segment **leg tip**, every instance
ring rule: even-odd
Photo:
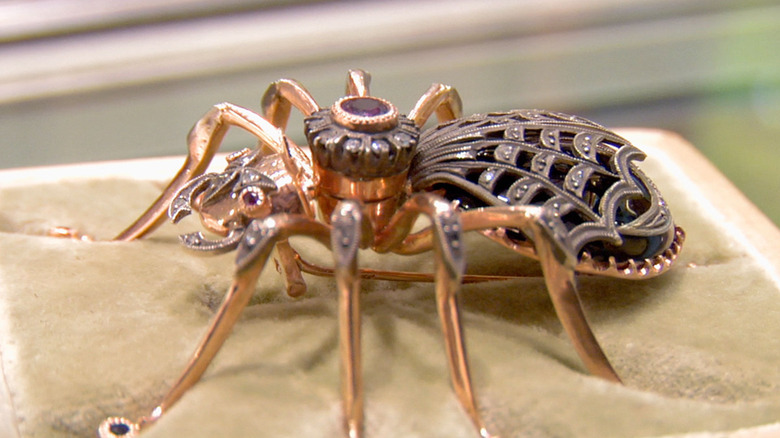
[[[298,298],[304,295],[307,290],[307,285],[302,281],[300,282],[290,283],[287,287],[287,293],[289,297],[294,298]]]

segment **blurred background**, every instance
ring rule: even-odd
[[[433,81],[451,84],[460,91],[466,113],[525,108],[543,108],[578,114],[608,126],[654,127],[676,131],[696,145],[776,223],[780,223],[780,174],[780,1],[751,0],[480,0],[390,0],[386,1],[268,0],[0,0],[0,168],[20,167],[184,154],[186,134],[193,123],[215,103],[228,101],[257,110],[267,84],[284,76],[303,82],[323,107],[343,94],[346,69],[363,68],[373,73],[372,94],[390,99],[403,110],[410,108]],[[229,134],[224,151],[254,144],[251,138],[238,132]],[[290,136],[303,144],[299,117],[290,121]]]

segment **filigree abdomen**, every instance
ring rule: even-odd
[[[580,117],[538,110],[518,110],[510,112],[479,115],[460,119],[423,132],[409,175],[414,190],[442,190],[447,198],[457,201],[462,209],[502,205],[535,205],[545,207],[568,231],[570,241],[577,252],[586,251],[595,258],[613,256],[620,260],[652,257],[666,250],[674,237],[674,226],[667,208],[657,189],[634,164],[646,156],[626,140],[603,127]],[[522,241],[525,236],[515,233],[515,238]]]

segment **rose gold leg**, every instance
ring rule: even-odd
[[[262,99],[262,106],[264,114],[273,125],[285,132],[293,105],[306,116],[310,115],[321,108],[310,93],[297,81],[289,79],[280,79],[269,86]],[[370,94],[369,88],[371,77],[366,71],[356,69],[348,71],[346,90],[346,96],[366,96]]]
[[[145,418],[140,422],[142,427],[155,421],[180,399],[184,393],[197,383],[230,334],[233,327],[252,296],[257,278],[265,263],[257,263],[251,268],[237,274],[235,279],[224,299],[222,304],[213,318],[207,331],[182,374],[150,416]]]
[[[499,228],[514,228],[522,230],[534,243],[536,255],[542,265],[546,284],[558,316],[581,359],[592,374],[617,383],[621,382],[599,344],[588,323],[578,296],[575,278],[576,255],[569,249],[564,235],[548,225],[544,212],[540,207],[519,206],[515,207],[495,207],[466,211],[461,213],[464,231],[474,231]],[[403,242],[390,249],[394,252],[404,254],[414,254],[431,248],[434,244],[435,230],[426,229],[405,237]],[[398,228],[408,227],[411,225],[403,225]]]
[[[207,168],[222,141],[230,126],[238,126],[257,136],[261,143],[282,154],[287,155],[287,146],[282,132],[258,115],[246,109],[227,103],[223,103],[215,106],[202,118],[193,127],[188,136],[189,152],[184,164],[156,201],[132,224],[117,236],[114,240],[127,241],[137,239],[144,236],[158,227],[165,221],[165,215],[169,205],[177,193],[187,182],[203,173]]]
[[[431,116],[435,112],[440,123],[461,117],[462,113],[462,103],[458,93],[455,89],[449,86],[440,84],[433,84],[421,97],[407,116],[414,121],[417,127],[422,128]]]
[[[436,300],[444,337],[451,379],[457,396],[476,428],[480,436],[486,438],[490,436],[479,413],[477,404],[471,382],[464,337],[463,336],[457,294],[460,289],[462,272],[465,267],[465,262],[462,255],[460,235],[460,224],[455,214],[451,216],[439,216],[443,223],[435,225],[445,237],[436,240],[435,251],[437,255],[436,272]],[[447,233],[447,228],[451,228],[453,232]]]
[[[370,85],[371,77],[369,73],[365,71],[357,69],[349,70],[347,79],[346,92],[346,96],[370,96]]]
[[[330,229],[326,226],[302,215],[275,215],[263,221],[253,221],[249,226],[237,251],[236,273],[231,286],[189,362],[176,382],[165,396],[162,401],[149,415],[138,420],[136,424],[127,422],[127,430],[144,428],[155,422],[191,388],[199,380],[230,334],[232,329],[255,290],[255,284],[276,243],[298,234],[311,236],[325,245],[329,244]],[[101,427],[101,438],[107,438],[116,436],[108,433],[118,420],[125,421],[124,419],[109,418]]]
[[[297,260],[299,256],[291,246],[286,238],[276,244],[277,255],[279,264],[281,268],[285,286],[288,296],[296,298],[302,296],[307,291],[307,286],[301,272],[301,268]]]
[[[281,133],[285,132],[290,115],[293,106],[306,116],[318,111],[320,107],[310,93],[297,81],[289,79],[280,79],[269,86],[262,98],[262,110],[270,124],[278,128]],[[313,177],[310,158],[303,150],[287,138],[284,145],[284,151],[273,151],[281,154],[288,172],[297,182],[311,181]],[[298,189],[302,199],[306,200],[304,207],[307,215],[314,218],[316,209],[313,198],[313,194],[299,185]]]
[[[288,122],[292,106],[296,107],[300,111],[307,116],[320,109],[319,106],[311,95],[301,84],[294,80],[288,79],[280,79],[269,86],[262,99],[262,106],[263,112],[269,121],[284,132]]]
[[[338,204],[331,217],[332,228],[331,243],[334,255],[335,267],[335,275],[339,292],[339,319],[342,397],[345,427],[348,437],[357,438],[363,436],[363,391],[361,345],[360,290],[360,278],[357,274],[357,254],[362,235],[362,215],[360,205],[352,201],[343,201]]]
[[[257,278],[264,265],[259,263],[251,268],[238,273],[208,329],[184,370],[177,381],[165,396],[160,404],[151,411],[150,415],[140,418],[134,423],[122,418],[110,417],[101,424],[98,434],[100,438],[113,438],[117,436],[124,436],[128,433],[115,433],[116,427],[121,427],[120,431],[138,431],[153,424],[193,386],[201,377],[231,332],[235,324],[252,295]]]
[[[525,230],[533,240],[544,274],[545,282],[558,317],[581,359],[589,371],[594,375],[616,383],[622,383],[599,344],[589,325],[580,301],[576,286],[575,274],[576,256],[560,247],[559,242],[554,232],[541,221],[535,221]]]
[[[574,276],[575,272],[576,256],[569,247],[565,237],[565,230],[558,231],[540,207],[495,207],[462,212],[463,230],[478,230],[503,227],[520,229],[532,239],[545,276],[545,281],[559,319],[583,362],[592,374],[617,383],[621,382],[600,346],[587,321],[578,295]]]
[[[417,216],[422,213],[429,217],[432,223],[433,247],[435,256],[436,300],[444,337],[450,375],[455,392],[461,404],[475,426],[480,436],[484,438],[490,437],[479,412],[471,381],[457,298],[465,266],[464,253],[461,240],[462,228],[458,214],[448,202],[438,196],[430,194],[418,194],[409,199],[393,218],[384,233],[377,237],[377,251],[391,251],[395,245],[401,244],[403,239],[409,232]]]

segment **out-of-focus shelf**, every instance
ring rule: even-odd
[[[403,0],[379,2],[297,0],[292,2],[231,0],[217,6],[201,0],[166,0],[162,2],[109,2],[93,8],[84,7],[86,0],[0,1],[0,19],[9,21],[0,40],[0,168],[173,155],[183,152],[185,132],[212,105],[225,100],[257,110],[265,86],[280,77],[292,77],[305,84],[324,107],[340,96],[347,68],[363,68],[374,73],[374,92],[394,102],[405,111],[432,82],[450,83],[462,93],[466,113],[536,107],[585,115],[608,126],[637,125],[660,127],[682,133],[693,141],[778,222],[780,213],[772,199],[780,181],[760,164],[780,161],[780,152],[767,145],[780,134],[777,118],[780,97],[780,7],[775,0],[728,1],[687,0],[514,1],[510,0],[469,1]],[[226,140],[226,149],[237,150],[252,140],[232,133]],[[295,141],[303,141],[294,119],[290,133]],[[744,145],[736,159],[729,154],[735,142]]]

